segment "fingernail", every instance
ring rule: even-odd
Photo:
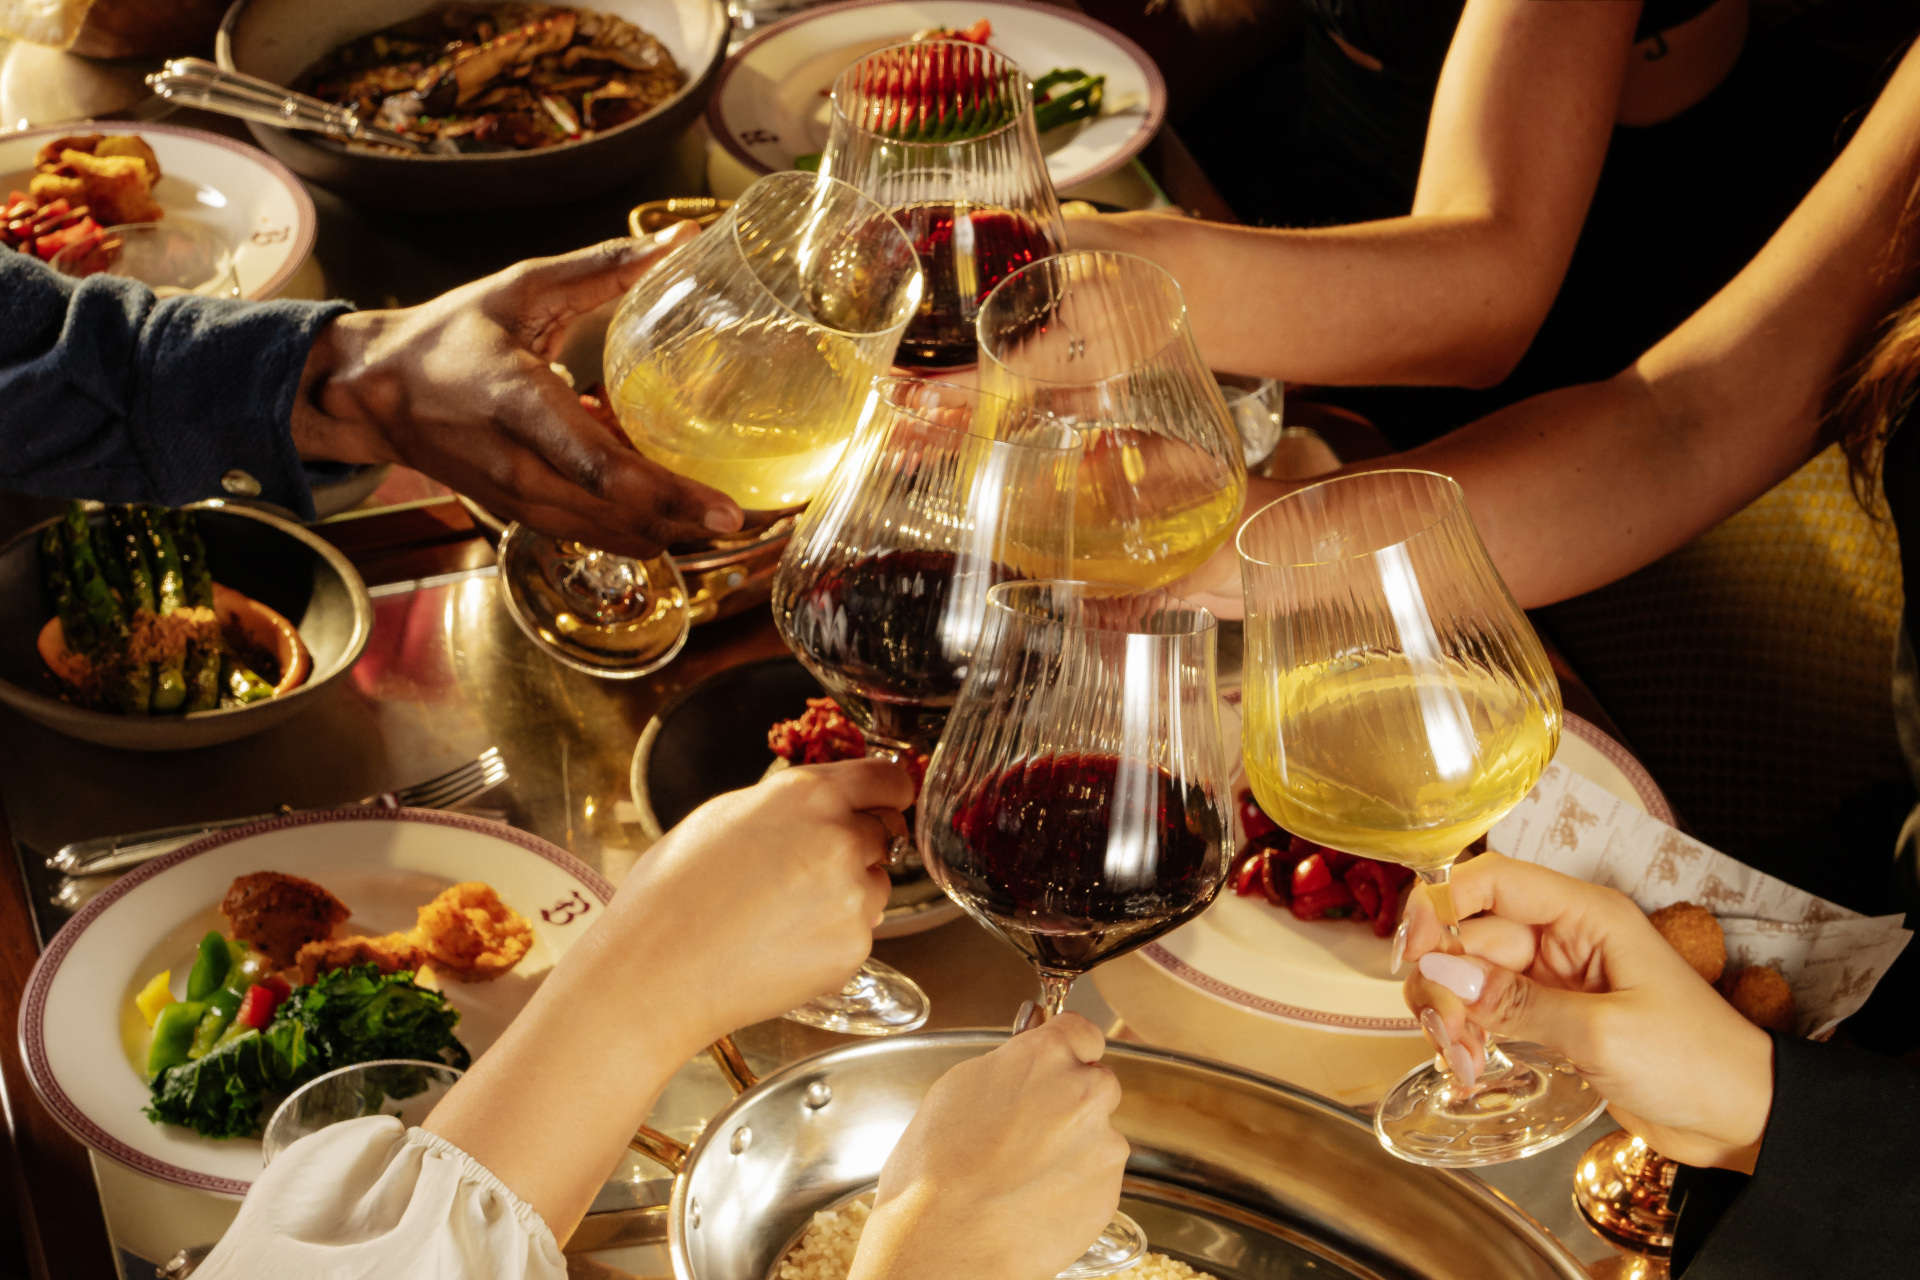
[[[707,528],[716,532],[729,533],[738,529],[741,523],[734,513],[725,509],[715,508],[706,513],[703,523]]]
[[[1030,1029],[1031,1023],[1037,1008],[1036,1003],[1030,1000],[1024,1002],[1017,1013],[1013,1026],[1013,1034],[1018,1035]]]
[[[1390,975],[1397,977],[1403,965],[1408,926],[1404,919],[1398,926],[1393,937],[1390,955]]]
[[[1418,966],[1422,974],[1470,1004],[1478,1000],[1484,987],[1486,975],[1479,967],[1461,957],[1439,952],[1429,952],[1420,958]]]
[[[674,239],[682,223],[676,221],[652,236],[652,243],[658,246],[663,246]]]
[[[1478,1076],[1471,1056],[1463,1047],[1456,1044],[1448,1046],[1444,1055],[1452,1073],[1464,1086],[1473,1086]]]
[[[1456,1048],[1443,1021],[1434,1009],[1430,1007],[1422,1010],[1419,1021],[1422,1027],[1437,1051],[1444,1054]]]

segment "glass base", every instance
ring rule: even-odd
[[[507,528],[498,549],[500,583],[510,614],[525,635],[544,653],[570,668],[604,678],[635,678],[659,669],[678,654],[691,631],[687,589],[676,563],[665,554],[643,562],[556,539],[515,524]]]
[[[1113,1274],[1130,1268],[1147,1252],[1148,1242],[1144,1230],[1126,1214],[1116,1212],[1113,1218],[1079,1260],[1057,1274],[1057,1280],[1080,1280]]]
[[[839,992],[818,997],[784,1015],[788,1020],[844,1034],[867,1036],[884,1036],[910,1032],[924,1025],[930,1016],[931,1004],[923,990],[907,976],[884,964],[870,958]]]
[[[1469,1089],[1461,1089],[1453,1076],[1429,1063],[1407,1074],[1390,1090],[1375,1112],[1374,1127],[1381,1144],[1398,1157],[1421,1165],[1458,1168],[1486,1165],[1524,1157],[1552,1147],[1582,1130],[1604,1110],[1605,1101],[1566,1060],[1533,1043],[1502,1041],[1497,1047],[1512,1064],[1510,1070],[1489,1072]]]

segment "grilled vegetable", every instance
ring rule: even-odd
[[[170,518],[175,543],[178,549],[185,577],[185,591],[188,604],[196,608],[212,609],[214,605],[213,585],[204,544],[192,515],[187,512],[173,512]],[[196,642],[189,651],[186,668],[188,691],[187,711],[191,712],[212,710],[218,707],[221,694],[221,651],[218,645]]]
[[[1097,117],[1100,113],[1104,95],[1105,75],[1090,75],[1078,69],[1055,69],[1033,83],[1034,114],[1036,129],[1042,133],[1082,119]]]
[[[230,655],[222,655],[220,681],[225,696],[244,704],[259,701],[273,696],[273,687],[269,685],[243,663]]]
[[[96,649],[100,640],[92,619],[80,602],[72,582],[62,525],[55,524],[43,531],[39,547],[43,583],[50,602],[60,620],[65,641],[69,649],[85,653]]]
[[[188,1062],[195,1033],[207,1007],[201,1002],[172,1002],[160,1010],[155,1022],[147,1064],[148,1076],[158,1079],[175,1066]]]
[[[126,633],[119,606],[94,554],[87,512],[83,504],[75,501],[69,508],[63,526],[63,540],[70,577],[80,606],[103,644],[110,644],[116,639],[123,641]]]
[[[198,953],[187,982],[187,999],[191,1001],[203,1001],[222,988],[232,965],[232,957],[225,936],[216,929],[205,934],[198,945]]]
[[[151,557],[157,614],[163,617],[186,607],[184,578],[177,549],[161,513],[145,508],[135,508],[134,517]],[[167,653],[156,662],[150,710],[157,713],[169,713],[183,710],[187,698],[184,651]]]

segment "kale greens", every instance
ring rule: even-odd
[[[464,1070],[471,1057],[452,1032],[460,1017],[441,994],[415,985],[410,973],[383,975],[370,963],[321,974],[313,984],[295,987],[263,1030],[244,1032],[198,1059],[168,1069],[151,1083],[152,1101],[145,1113],[156,1122],[180,1124],[209,1137],[245,1137],[259,1131],[266,1097],[285,1094],[335,1068],[381,1059],[442,1061]]]

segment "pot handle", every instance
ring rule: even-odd
[[[686,1144],[643,1124],[630,1141],[630,1148],[663,1165],[677,1176],[682,1172],[690,1148]],[[759,1081],[730,1036],[724,1036],[707,1050],[737,1096],[754,1087]]]
[[[758,1080],[730,1035],[723,1037],[710,1046],[708,1051],[737,1097],[757,1085]]]

